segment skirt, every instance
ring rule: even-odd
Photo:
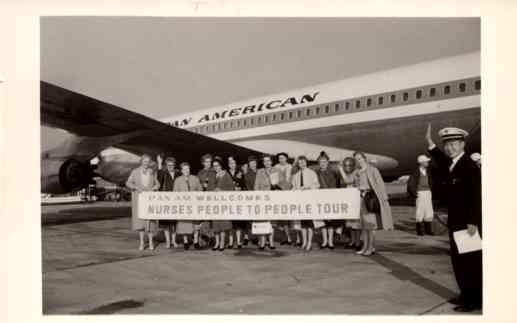
[[[354,230],[358,230],[362,229],[361,222],[361,220],[346,220],[346,225],[345,223],[346,228],[352,229]]]
[[[314,228],[314,224],[312,220],[301,220],[301,227],[304,228]]]
[[[370,230],[381,230],[382,228],[382,224],[381,215],[376,213],[369,212],[366,208],[366,205],[363,198],[361,198],[360,213],[360,217],[361,229]]]
[[[154,232],[158,231],[158,221],[156,220],[148,220],[140,219],[137,215],[136,193],[132,193],[131,222],[131,228],[133,231],[137,231]]]
[[[325,223],[327,227],[338,228],[336,227],[341,227],[345,225],[345,220],[325,220]]]
[[[159,220],[159,227],[166,230],[172,231],[176,225],[177,223],[177,221],[175,220]]]
[[[216,233],[221,232],[222,232],[233,229],[232,228],[232,223],[231,221],[219,220],[216,220],[212,221],[212,232]]]
[[[249,230],[250,226],[250,225],[249,221],[240,220],[238,221],[232,221],[232,225],[234,229],[243,230]]]
[[[193,234],[194,230],[194,225],[192,221],[177,221],[176,228],[176,233],[179,234]]]

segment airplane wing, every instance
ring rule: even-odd
[[[92,141],[97,140],[101,145],[88,145],[94,149],[104,150],[103,144],[123,149],[137,154],[148,153],[153,154],[164,153],[171,153],[180,161],[189,161],[195,165],[199,164],[199,159],[203,153],[210,153],[222,156],[234,155],[241,160],[246,160],[249,155],[262,153],[233,144],[218,140],[169,125],[159,121],[108,103],[41,81],[41,124],[63,129],[80,137],[85,137]],[[68,148],[67,153],[73,154]]]

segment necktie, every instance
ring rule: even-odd
[[[190,190],[189,178],[187,176],[186,181],[187,191],[191,191]]]
[[[303,170],[301,170],[300,173],[300,186],[303,187],[304,187],[303,172]]]

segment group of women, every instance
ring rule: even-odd
[[[323,151],[318,158],[318,165],[314,169],[309,167],[306,156],[299,156],[292,166],[289,162],[289,156],[285,153],[276,154],[276,165],[271,155],[264,155],[260,160],[254,156],[250,156],[247,162],[239,166],[237,159],[231,156],[224,160],[207,154],[201,158],[202,170],[198,172],[197,176],[190,173],[190,164],[183,162],[177,171],[175,158],[167,157],[163,168],[160,159],[156,168],[150,156],[144,154],[141,158],[141,165],[132,171],[125,185],[136,193],[150,190],[179,191],[288,190],[296,190],[357,187],[361,194],[360,220],[342,220],[260,221],[271,229],[265,234],[255,235],[254,241],[262,251],[266,248],[275,249],[275,231],[283,235],[282,245],[293,245],[308,251],[312,250],[314,230],[319,230],[321,234],[320,248],[335,249],[334,240],[336,236],[344,235],[347,240],[344,247],[357,249],[357,254],[367,256],[375,253],[375,230],[393,230],[393,222],[384,183],[378,169],[368,162],[364,153],[356,152],[337,165],[337,170],[331,168],[328,155]],[[149,249],[154,250],[154,234],[161,228],[165,234],[167,248],[177,248],[176,235],[182,236],[184,249],[188,250],[192,244],[197,249],[201,249],[205,236],[212,249],[221,251],[227,248],[241,248],[248,244],[253,233],[252,226],[261,222],[216,220],[205,222],[196,221],[148,220],[140,220],[133,211],[132,228],[139,232],[140,243],[139,249],[144,250],[146,232],[149,240]],[[374,212],[367,207],[366,196],[374,194],[379,204],[379,210]],[[259,160],[263,167],[258,169]]]

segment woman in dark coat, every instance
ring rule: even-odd
[[[223,170],[222,161],[216,157],[212,163],[213,168],[215,172],[215,182],[214,191],[231,191],[235,190],[235,186],[231,177],[226,170]],[[231,221],[225,220],[213,220],[212,223],[212,231],[215,237],[215,244],[212,250],[218,250],[223,251],[225,248],[225,232],[232,229],[232,225]]]
[[[228,173],[232,178],[235,190],[239,191],[247,189],[245,187],[244,176],[243,172],[239,169],[237,161],[235,157],[231,156],[228,159]],[[242,248],[241,237],[242,231],[246,232],[244,235],[244,241],[249,239],[247,231],[249,227],[249,222],[247,221],[237,220],[232,222],[233,229],[229,236],[229,241],[228,248],[233,248],[233,232],[234,230],[237,242],[237,248]]]
[[[336,172],[330,169],[329,164],[329,156],[323,151],[318,158],[319,167],[316,171],[320,185],[320,189],[338,188],[338,178]],[[322,242],[320,246],[321,249],[327,248],[334,249],[334,244],[333,240],[334,234],[334,227],[341,225],[343,221],[335,220],[325,220],[325,226],[321,227]]]

